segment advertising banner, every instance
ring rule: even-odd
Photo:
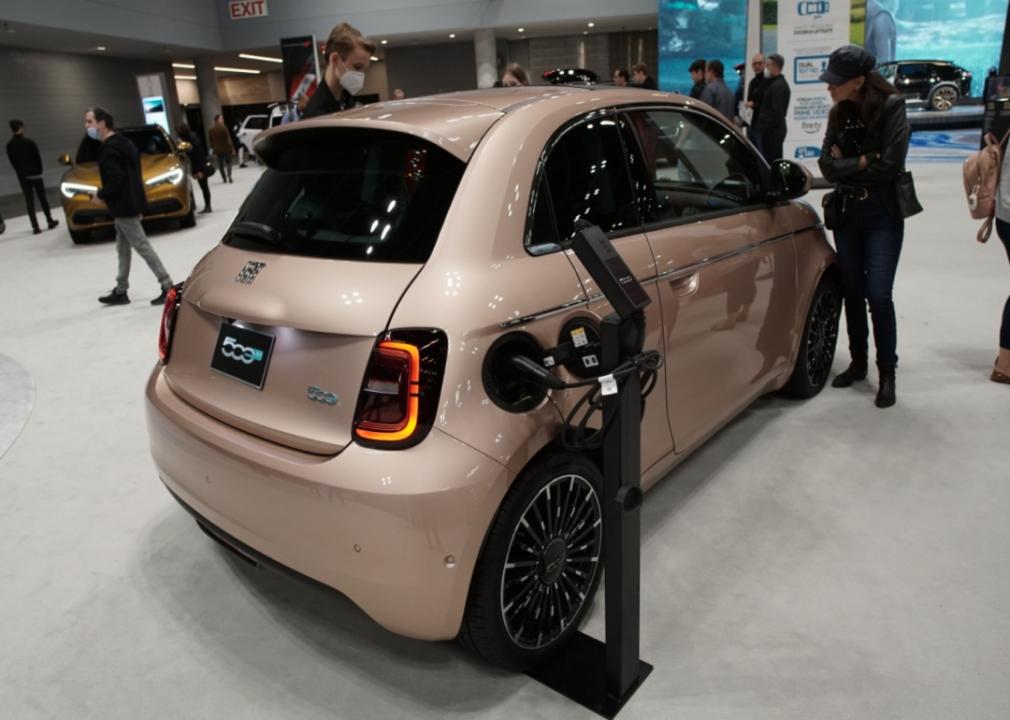
[[[286,92],[288,102],[296,102],[300,95],[312,96],[315,92],[320,73],[315,35],[281,39],[281,52]]]
[[[745,60],[747,23],[747,0],[659,0],[659,70],[658,83],[661,90],[688,94],[692,86],[689,70],[691,63],[697,59],[711,60],[718,59],[723,62],[726,73],[725,80],[730,89],[735,89],[737,80],[732,68]]]
[[[815,174],[819,174],[816,164],[832,103],[825,84],[818,79],[827,64],[828,57],[833,50],[850,42],[850,0],[783,0],[778,3],[778,25],[777,52],[785,58],[784,74],[791,87],[791,97],[787,118],[787,134],[783,149],[784,157],[808,166]]]
[[[161,74],[137,75],[138,90],[140,94],[146,124],[158,124],[171,134],[172,130],[169,120],[166,102],[166,93],[164,92]]]

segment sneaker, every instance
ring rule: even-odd
[[[35,227],[34,229],[33,227],[33,234],[36,235],[40,234],[43,232],[42,231],[39,227]]]
[[[97,299],[99,302],[108,305],[122,305],[130,303],[130,300],[126,291],[119,291],[118,289],[114,289],[108,294]]]
[[[6,231],[6,226],[4,222],[5,221],[0,220],[0,234],[1,234]]]
[[[149,302],[153,306],[164,305],[167,298],[167,294],[170,288],[163,288],[160,295]]]
[[[55,219],[52,219],[48,220],[48,229],[52,229],[56,228],[59,224],[59,221]]]
[[[212,212],[210,205],[199,211],[199,214],[207,214]]]

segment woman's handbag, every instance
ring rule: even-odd
[[[825,227],[829,230],[836,230],[842,223],[843,199],[837,190],[829,192],[822,197],[822,205]]]
[[[216,172],[216,168],[211,160],[207,160],[206,164],[203,170],[205,178],[209,178],[213,176]]]
[[[917,197],[911,171],[903,170],[897,175],[895,184],[896,190],[897,204],[902,218],[907,218],[916,214],[920,213],[923,209]]]

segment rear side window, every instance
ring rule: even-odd
[[[274,138],[281,146],[272,157],[268,168],[245,201],[223,242],[236,247],[334,259],[416,263],[428,260],[465,168],[463,162],[432,144],[413,136],[389,132],[343,128],[323,128],[294,132]]]
[[[244,124],[244,129],[248,129],[259,130],[267,128],[267,120],[266,116],[256,116],[252,117],[248,117]]]

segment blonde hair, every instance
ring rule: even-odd
[[[357,47],[362,47],[370,54],[375,54],[376,45],[364,37],[360,31],[348,23],[344,22],[334,27],[327,38],[324,51],[327,61],[332,53],[337,52],[341,59],[346,59],[351,52]]]

